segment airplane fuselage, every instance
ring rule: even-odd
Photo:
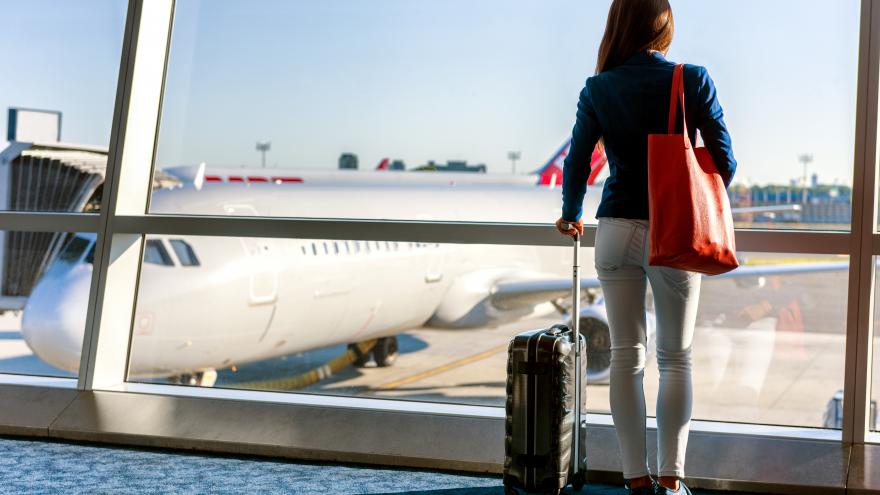
[[[548,303],[503,312],[486,303],[494,283],[508,279],[553,274],[564,277],[570,273],[570,250],[562,248],[372,241],[180,236],[148,236],[145,249],[164,249],[164,258],[146,256],[141,271],[131,347],[130,378],[170,376],[200,370],[223,368],[338,344],[347,344],[395,334],[425,325],[444,328],[491,326],[554,311]],[[366,187],[332,184],[207,184],[200,191],[190,186],[154,192],[150,213],[224,215],[482,221],[501,221],[548,224],[559,217],[561,191],[545,187],[506,185],[372,185]],[[47,312],[39,282],[25,318]],[[199,263],[187,267],[174,245],[189,244]],[[75,370],[79,364],[78,353],[50,363]],[[587,198],[584,211],[595,211],[599,188]],[[583,260],[588,273],[593,263]]]

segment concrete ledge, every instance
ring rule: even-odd
[[[844,494],[850,449],[839,442],[776,438],[736,434],[690,432],[686,463],[688,486],[701,489],[747,491],[761,493],[786,494]],[[621,466],[615,430],[610,426],[592,426],[588,431],[589,479],[605,483],[622,483]],[[647,439],[649,464],[653,473],[657,471],[656,460],[657,443],[655,430],[648,430]]]
[[[76,399],[78,394],[77,390],[72,389],[10,385],[0,385],[0,433],[4,435],[18,435],[34,437],[48,437],[51,423]]]
[[[426,416],[421,414],[324,408],[306,406],[112,392],[83,392],[52,425],[49,436],[66,439],[268,456],[312,460],[405,466],[483,472],[500,472],[501,459],[498,454],[503,452],[503,421],[440,416]]]
[[[104,391],[92,392],[41,387],[1,385],[4,408],[0,408],[0,434],[64,439],[68,440],[318,461],[383,465],[501,474],[503,459],[503,419],[336,407],[324,407],[224,399]],[[691,432],[687,462],[689,485],[698,488],[790,494],[880,493],[880,445],[855,448],[849,492],[845,490],[851,449],[836,441],[781,438],[725,433]],[[590,480],[615,483],[622,481],[616,434],[612,426],[594,425],[589,428],[587,448]],[[649,459],[656,456],[656,433],[648,430]]]
[[[849,479],[847,489],[847,494],[860,495],[876,495],[880,494],[880,445],[859,445],[853,447],[850,465]]]

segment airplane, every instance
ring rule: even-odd
[[[213,386],[217,370],[340,344],[354,345],[375,340],[369,356],[361,356],[358,366],[371,357],[378,366],[391,366],[398,355],[397,334],[425,325],[450,330],[489,327],[559,312],[570,322],[573,317],[562,303],[571,292],[569,249],[526,246],[493,246],[383,241],[247,238],[180,235],[147,235],[132,331],[129,380],[165,378],[194,385]],[[334,172],[297,173],[300,180],[251,180],[266,172],[197,168],[191,181],[152,192],[150,212],[164,214],[397,219],[540,223],[545,224],[559,217],[562,196],[556,188],[569,143],[565,144],[524,185],[504,178],[449,183],[449,173],[364,173],[366,184],[353,174]],[[79,366],[96,235],[77,233],[37,282],[24,308],[21,331],[27,344],[39,358],[56,367],[74,372]],[[607,383],[610,371],[610,336],[602,297],[596,297],[580,311],[581,328],[588,341],[588,383]],[[758,277],[780,273],[802,273],[845,269],[846,263],[743,267],[727,276]],[[600,150],[593,154],[594,173],[584,203],[584,212],[596,212],[601,196],[604,155]],[[600,286],[586,250],[582,288],[594,294]],[[653,316],[649,314],[649,339],[654,333]],[[182,176],[193,170],[177,169]]]

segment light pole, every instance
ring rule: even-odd
[[[802,203],[804,205],[806,205],[807,186],[808,182],[807,169],[808,164],[812,162],[814,158],[812,154],[802,154],[798,156],[798,161],[803,164],[803,178]]]
[[[256,150],[261,152],[262,155],[261,160],[261,164],[263,168],[265,168],[266,162],[266,154],[271,148],[271,142],[256,142]]]
[[[515,166],[517,159],[518,161],[521,157],[521,152],[519,151],[509,151],[507,156],[508,156],[509,161],[510,159],[512,163],[512,169],[514,176],[516,172],[516,170]]]

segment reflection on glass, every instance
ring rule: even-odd
[[[191,267],[170,248],[171,264],[143,264],[133,331],[129,379],[233,388],[303,391],[313,393],[503,406],[507,344],[515,333],[570,321],[570,249],[400,242],[303,240],[182,236],[150,236],[149,241],[165,245],[185,241],[201,263]],[[711,420],[830,427],[823,416],[843,382],[844,336],[847,258],[743,253],[743,267],[731,277],[705,280],[694,346],[695,418]],[[610,343],[601,290],[585,290],[581,326],[588,340],[588,403],[591,411],[608,412]],[[656,394],[657,373],[652,356],[645,376],[650,411]],[[594,277],[591,249],[583,249],[585,277]],[[649,314],[649,341],[653,342],[653,317]]]
[[[3,8],[5,28],[0,33],[0,46],[9,47],[5,52],[4,74],[0,81],[0,118],[7,125],[0,139],[0,188],[6,192],[0,196],[0,210],[34,211],[93,212],[99,209],[115,98],[127,4],[123,2],[99,1],[80,4],[47,0],[37,0],[26,2],[5,2]]]
[[[66,377],[75,377],[79,369],[91,279],[95,234],[9,231],[0,231],[0,348],[0,373]]]
[[[455,220],[550,223],[559,216],[562,163],[574,120],[576,97],[593,67],[608,8],[607,2],[526,2],[453,0],[428,2],[265,0],[258,9],[240,1],[177,1],[158,144],[156,168],[179,179],[186,190],[200,192],[173,205],[154,201],[150,211],[163,213]],[[675,5],[676,35],[668,59],[706,66],[716,82],[740,167],[730,194],[739,227],[848,230],[850,221],[859,1],[850,0],[804,9],[800,0],[776,1],[746,0],[710,3],[686,2]],[[584,220],[592,223],[608,168],[595,166],[584,208]],[[220,203],[247,198],[265,198],[251,211]],[[736,23],[718,24],[715,18],[757,18],[746,30]],[[816,31],[822,33],[820,53],[801,50],[813,44]],[[561,17],[581,29],[559,30]],[[813,63],[817,55],[827,62],[820,67]]]

